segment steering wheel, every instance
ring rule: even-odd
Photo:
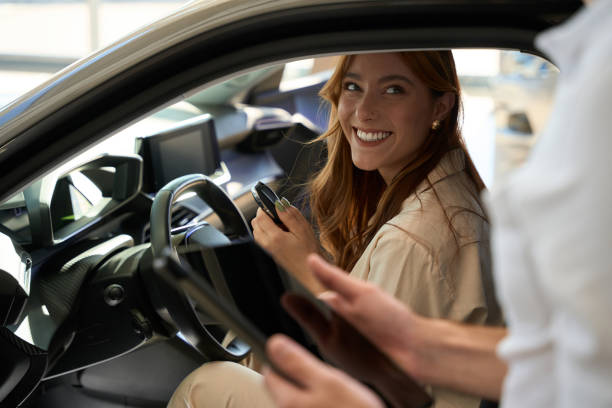
[[[246,220],[229,196],[209,178],[201,174],[190,174],[173,180],[163,187],[156,195],[152,205],[150,223],[151,250],[154,257],[160,256],[167,247],[172,249],[171,220],[171,210],[173,205],[180,196],[188,192],[196,193],[219,217],[223,225],[224,233],[207,223],[198,224],[184,234],[190,238],[189,246],[194,245],[201,250],[208,277],[219,294],[232,302],[231,294],[227,288],[222,272],[213,252],[205,248],[231,242],[230,237],[238,239],[251,238],[252,236]],[[236,337],[226,345],[218,339],[218,326],[206,316],[205,311],[197,311],[196,305],[183,293],[156,279],[156,291],[165,309],[163,315],[167,313],[173,323],[194,348],[211,360],[220,360],[239,361],[249,353],[251,347]],[[196,251],[193,255],[199,255]]]

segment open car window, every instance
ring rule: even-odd
[[[537,139],[547,121],[552,104],[556,82],[559,71],[553,64],[541,57],[513,50],[481,49],[458,49],[453,51],[462,88],[464,110],[462,132],[475,163],[487,186],[491,187],[511,170],[524,162],[530,149]],[[337,57],[326,56],[298,60],[252,72],[206,89],[136,124],[113,137],[107,146],[131,145],[124,139],[158,129],[162,125],[170,126],[182,118],[188,118],[206,113],[214,113],[216,107],[225,104],[241,104],[282,108],[291,114],[303,115],[323,132],[326,128],[328,118],[325,103],[318,96],[318,91],[332,73]],[[221,96],[219,89],[234,88],[234,93]],[[229,131],[216,135],[221,139],[234,135]],[[241,91],[237,91],[236,83],[242,83]]]
[[[248,169],[240,168],[240,160],[236,160],[229,165],[227,157],[248,132],[263,129],[272,142],[287,133],[287,123],[298,120],[309,124],[311,130],[320,134],[327,127],[327,108],[318,95],[320,88],[331,75],[337,56],[316,57],[267,66],[210,86],[140,120],[87,150],[46,177],[55,177],[58,181],[55,185],[56,192],[65,190],[68,200],[61,212],[56,202],[52,203],[54,229],[67,226],[83,217],[101,196],[88,178],[77,172],[65,177],[71,170],[101,155],[127,155],[139,153],[138,139],[158,135],[202,118],[208,115],[213,121],[223,169],[215,163],[215,171],[222,170],[223,177],[220,181],[231,195],[245,188],[249,182],[242,177]],[[558,70],[549,62],[538,56],[511,50],[479,49],[459,49],[453,51],[463,92],[463,118],[462,133],[472,157],[486,185],[490,188],[510,171],[524,161],[546,122],[552,103]],[[0,225],[20,243],[31,243],[31,211],[22,192],[0,204]],[[199,143],[195,148],[207,157],[212,145],[203,146],[197,139],[165,143],[162,152],[172,147],[183,155],[194,147],[183,143]],[[192,167],[197,170],[202,163],[197,157],[192,159]],[[144,168],[146,181],[148,172],[156,172],[155,168]],[[144,191],[153,194],[153,189],[147,190],[145,181]]]

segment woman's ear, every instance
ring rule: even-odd
[[[452,92],[446,92],[436,99],[434,103],[434,109],[433,114],[434,120],[445,120],[450,111],[455,107],[456,94]]]

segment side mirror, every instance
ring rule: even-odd
[[[32,243],[41,246],[49,246],[63,241],[77,233],[87,226],[97,222],[129,201],[139,193],[142,183],[142,159],[136,155],[117,156],[113,155],[104,155],[75,168],[58,177],[44,177],[25,190],[24,195],[29,216],[32,235]]]

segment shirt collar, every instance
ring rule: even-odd
[[[434,184],[441,179],[464,170],[465,166],[465,156],[463,150],[460,148],[456,148],[446,153],[435,168],[428,174],[428,179],[431,184]]]
[[[592,4],[581,9],[563,24],[544,31],[537,36],[535,42],[537,47],[549,55],[555,64],[566,74],[571,74],[571,70],[577,66],[576,61],[580,60],[587,45],[593,41],[592,37],[603,32],[609,23],[609,17],[612,10],[612,1],[608,0],[598,0]]]

